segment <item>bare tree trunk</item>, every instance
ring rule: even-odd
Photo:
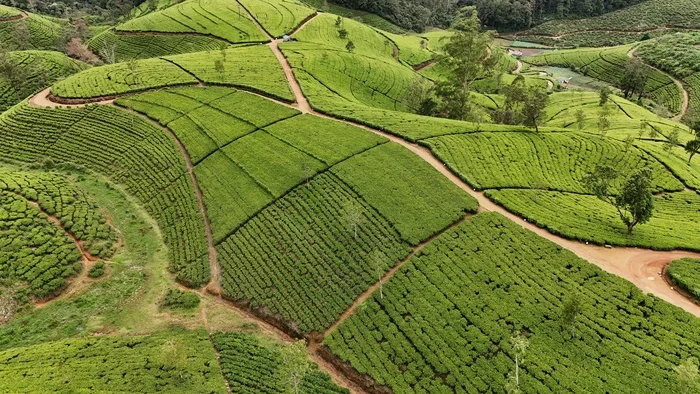
[[[380,295],[380,299],[383,299],[383,285],[381,277],[381,271],[379,274],[379,283]]]

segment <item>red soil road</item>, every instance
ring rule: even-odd
[[[682,82],[671,75],[657,68],[647,64],[650,67],[668,76],[672,79],[674,83],[678,86],[682,93],[683,99],[681,111],[672,119],[676,121],[680,121],[685,115],[689,107],[689,94],[685,88]],[[628,50],[627,56],[632,59],[635,58],[635,52],[637,48],[635,45],[629,52]]]
[[[0,23],[5,22],[7,22],[21,20],[28,18],[28,14],[25,12],[21,10],[17,10],[20,12],[20,15],[10,17],[0,18]]]

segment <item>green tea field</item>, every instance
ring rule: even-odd
[[[291,393],[295,394],[514,393],[696,393],[700,385],[700,131],[697,34],[664,35],[668,29],[693,30],[694,2],[667,4],[650,0],[584,20],[546,22],[516,36],[548,44],[594,42],[597,47],[550,50],[511,57],[505,41],[483,32],[472,8],[461,9],[451,27],[410,33],[375,15],[352,9],[351,3],[290,0],[162,0],[133,5],[118,17],[57,18],[0,5],[0,38],[26,35],[22,22],[32,31],[28,49],[7,38],[0,55],[0,393]],[[598,82],[580,90],[547,72],[555,66]],[[70,29],[85,23],[91,30],[75,51],[59,52]],[[649,32],[649,39],[638,43],[631,36]],[[607,31],[611,42],[593,39]],[[92,65],[79,60],[89,51]]]

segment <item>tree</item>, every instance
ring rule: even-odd
[[[343,18],[340,16],[338,16],[335,22],[335,26],[337,27],[341,27],[343,23]]]
[[[610,93],[611,95],[611,91],[607,86],[602,88],[601,88],[599,92],[600,100],[598,105],[603,106],[608,103],[609,97]]]
[[[164,346],[163,353],[162,353],[164,365],[174,372],[181,381],[185,380],[188,366],[187,355],[187,349],[180,341],[168,340]]]
[[[513,349],[513,353],[515,358],[515,385],[518,390],[519,388],[519,368],[522,363],[524,363],[524,358],[526,351],[529,346],[529,340],[524,336],[517,332],[510,338],[510,342]]]
[[[539,126],[543,116],[543,112],[549,100],[549,96],[545,90],[537,86],[531,86],[526,89],[525,101],[523,107],[523,112],[524,122],[526,126],[534,127],[536,132],[539,132]]]
[[[579,297],[575,295],[573,295],[565,301],[563,305],[562,312],[562,322],[567,328],[570,327],[571,331],[571,337],[575,339],[575,327],[576,321],[579,316],[582,312],[582,308]]]
[[[577,129],[580,131],[584,128],[586,120],[586,115],[583,109],[579,108],[575,113]]]
[[[305,181],[307,189],[314,172],[308,159],[306,157],[302,159],[301,168]]]
[[[288,345],[282,349],[282,364],[280,368],[281,379],[285,384],[286,388],[285,392],[296,394],[300,393],[301,388],[301,384],[310,367],[307,357],[307,352],[305,340],[300,340]]]
[[[354,235],[355,242],[358,240],[358,232],[359,228],[363,222],[364,218],[361,206],[355,201],[351,201],[346,204],[344,208],[346,220]]]
[[[217,73],[222,74],[225,72],[225,66],[223,61],[221,60],[223,59],[215,59],[214,63],[215,71],[216,69]]]
[[[604,104],[600,109],[598,115],[598,128],[603,139],[611,125],[609,118],[612,111],[610,104]]]
[[[343,39],[347,38],[348,34],[348,32],[345,28],[338,30],[339,37],[342,39]]]
[[[16,23],[12,31],[12,40],[15,44],[18,50],[24,50],[29,49],[31,40],[31,32],[25,21],[21,21]]]
[[[354,49],[355,49],[355,45],[353,41],[351,40],[350,39],[346,45],[346,50],[351,53],[353,53]]]
[[[112,44],[114,45],[104,47],[99,50],[100,57],[101,57],[106,64],[114,64],[116,61],[116,44]]]
[[[678,366],[674,368],[678,376],[678,378],[685,387],[684,393],[688,393],[691,389],[695,389],[698,385],[699,370],[698,363],[698,359],[694,357],[690,357],[685,361]]]
[[[68,43],[65,48],[65,53],[70,56],[90,64],[95,65],[99,63],[99,59],[87,46],[82,43],[82,39],[78,37],[73,37]]]
[[[15,293],[9,290],[5,290],[4,292],[0,293],[0,325],[12,319],[19,306],[17,300],[16,302]]]
[[[680,131],[678,127],[675,126],[666,138],[668,140],[664,143],[662,148],[667,152],[669,156],[674,147],[678,146],[680,143]]]
[[[418,79],[408,88],[402,100],[403,103],[414,112],[423,115],[430,116],[436,102],[432,98],[433,86],[425,79]]]
[[[628,62],[626,69],[620,80],[620,87],[624,94],[625,98],[629,98],[635,94],[638,94],[640,99],[644,92],[646,83],[649,76],[649,69],[639,58],[634,58]]]
[[[383,288],[382,277],[384,273],[386,266],[386,255],[382,251],[378,249],[374,249],[370,254],[370,258],[375,270],[375,274],[377,275],[378,279],[380,294],[380,299],[383,299]]]
[[[645,119],[644,119],[640,121],[640,124],[638,132],[638,138],[641,140],[647,132],[647,131],[649,128],[649,121]]]
[[[685,150],[689,155],[688,164],[690,165],[692,159],[694,155],[700,152],[700,138],[696,137],[696,138],[687,142],[685,146]]]
[[[616,209],[622,222],[627,226],[627,234],[632,236],[633,228],[638,224],[643,224],[649,221],[653,214],[653,196],[651,186],[651,178],[652,172],[650,168],[642,168],[634,172],[624,183],[618,196],[612,195],[612,183],[620,177],[620,173],[613,167],[606,165],[596,167],[595,171],[583,178],[584,187],[601,200],[610,204]]]
[[[631,134],[624,139],[625,149],[625,153],[628,154],[629,154],[633,146],[635,139]]]
[[[693,156],[700,152],[700,121],[698,121],[692,127],[694,131],[695,138],[687,142],[684,148],[689,155],[688,164],[690,165]]]
[[[441,112],[450,118],[461,120],[468,120],[472,110],[470,100],[470,94],[473,82],[492,74],[497,63],[497,52],[491,52],[489,45],[495,36],[492,31],[480,32],[481,25],[475,6],[460,8],[452,25],[453,34],[443,47],[444,53],[438,60],[447,72],[448,77],[436,85],[436,94],[442,105]]]

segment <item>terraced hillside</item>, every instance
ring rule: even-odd
[[[15,67],[21,68],[23,72],[14,76],[15,81],[7,81],[0,78],[0,113],[16,104],[28,96],[58,80],[88,68],[88,64],[69,58],[60,52],[46,51],[18,51],[7,53],[7,60]]]
[[[527,63],[538,66],[552,66],[572,68],[583,74],[614,85],[619,86],[620,82],[631,59],[630,54],[637,50],[631,45],[608,48],[574,49],[548,52],[525,59]],[[683,90],[666,74],[658,69],[647,68],[648,76],[645,86],[644,94],[665,107],[674,114],[681,112],[683,105]]]
[[[56,23],[44,17],[35,14],[27,13],[25,18],[23,13],[22,18],[13,18],[5,20],[0,20],[0,37],[3,43],[3,46],[9,50],[21,50],[34,49],[38,50],[47,49],[55,49],[59,35],[60,26]],[[28,32],[28,37],[21,36],[15,33],[18,29],[26,29]]]
[[[518,39],[552,45],[569,47],[576,46],[584,46],[593,47],[617,45],[640,41],[646,33],[653,35],[666,33],[675,30],[700,29],[696,19],[700,12],[700,5],[692,0],[684,0],[669,2],[662,0],[648,0],[632,6],[591,18],[576,20],[555,20],[544,23],[524,32],[517,34]]]

